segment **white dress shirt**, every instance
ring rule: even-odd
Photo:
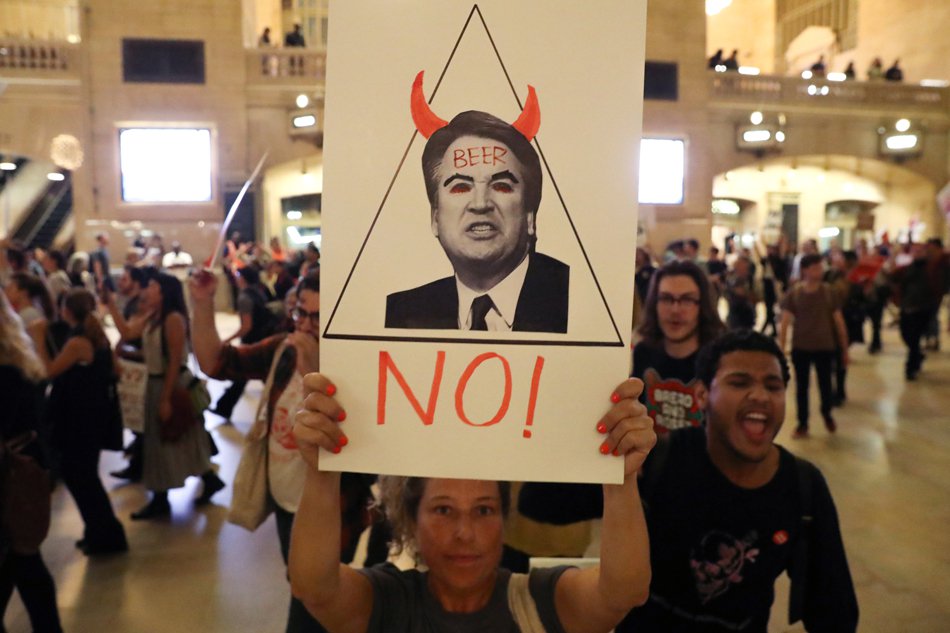
[[[487,314],[485,319],[488,331],[512,331],[518,301],[526,276],[530,256],[526,256],[516,268],[500,282],[486,292],[479,292],[471,289],[464,285],[456,274],[456,282],[459,301],[459,310],[458,321],[460,329],[471,330],[472,320],[471,310],[473,301],[478,297],[487,294],[493,302],[493,307]]]

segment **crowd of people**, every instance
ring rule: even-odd
[[[659,258],[637,249],[632,377],[607,395],[614,405],[605,416],[589,420],[603,438],[595,450],[624,459],[626,476],[622,486],[576,486],[487,482],[336,474],[318,471],[318,447],[338,453],[349,444],[332,377],[319,374],[320,254],[315,244],[291,253],[275,239],[265,246],[230,235],[222,254],[223,275],[240,327],[222,335],[215,322],[216,275],[201,272],[176,241],[167,253],[158,234],[135,241],[116,276],[110,265],[108,234],[102,233],[92,253],[32,252],[15,243],[4,243],[0,263],[0,387],[11,415],[3,415],[1,455],[4,471],[27,460],[51,478],[35,478],[27,494],[46,499],[45,509],[4,520],[0,543],[0,597],[4,606],[16,587],[37,631],[59,631],[54,582],[39,551],[49,518],[50,482],[61,482],[77,504],[85,529],[76,544],[87,556],[119,555],[130,547],[98,471],[101,450],[127,450],[130,465],[112,475],[140,483],[152,496],[131,520],[159,520],[172,514],[167,493],[194,475],[203,481],[195,506],[207,504],[225,485],[213,468],[214,441],[203,425],[203,407],[190,394],[202,388],[191,355],[205,376],[232,384],[208,411],[228,422],[248,380],[263,380],[265,387],[247,439],[266,443],[267,497],[293,590],[288,613],[287,632],[412,630],[410,622],[423,621],[439,630],[467,630],[482,620],[501,630],[629,631],[766,629],[776,576],[787,570],[793,581],[791,613],[810,630],[855,631],[859,613],[831,494],[818,469],[773,442],[785,419],[785,389],[795,376],[796,438],[809,438],[809,379],[812,365],[818,377],[820,413],[828,434],[837,431],[833,410],[847,402],[848,349],[866,342],[871,355],[882,351],[881,331],[890,316],[907,347],[905,379],[915,381],[923,368],[922,343],[939,350],[938,310],[950,284],[950,257],[938,238],[922,244],[858,243],[852,251],[807,240],[794,250],[783,240],[769,245],[725,243],[701,257],[698,239],[677,240]],[[568,567],[528,571],[530,556],[579,553],[536,550],[545,535],[595,520],[602,519],[600,566],[583,571]],[[126,448],[117,394],[118,358],[144,363],[147,372],[142,429]],[[387,541],[408,549],[426,565],[426,572],[402,572],[390,565],[351,569],[358,535],[372,526],[367,563],[383,563],[390,553]],[[519,539],[504,530],[513,517],[522,517]],[[112,346],[104,322],[111,322],[121,339]],[[369,511],[376,482],[383,501]],[[180,421],[181,406],[195,417]]]
[[[881,57],[875,57],[868,66],[866,73],[867,81],[878,81],[903,82],[903,70],[900,66],[900,59],[895,59],[891,66],[885,69]],[[719,72],[738,72],[740,64],[738,60],[739,50],[734,48],[729,56],[725,56],[724,49],[720,48],[707,59],[707,68]],[[824,78],[827,73],[827,62],[823,53],[808,68],[813,78]],[[856,80],[857,72],[853,61],[849,61],[842,73],[846,80]]]
[[[194,304],[199,324],[193,328],[183,283],[195,269],[193,259],[176,240],[166,253],[160,234],[136,237],[117,276],[110,265],[109,234],[99,233],[92,252],[39,251],[8,240],[0,250],[0,277],[4,290],[0,297],[0,362],[12,415],[3,417],[1,458],[5,475],[22,455],[48,476],[45,487],[35,480],[18,498],[32,498],[27,512],[4,507],[1,541],[0,592],[4,610],[14,588],[19,591],[36,631],[60,631],[53,582],[38,549],[50,520],[50,482],[61,482],[74,500],[86,527],[75,545],[87,556],[115,555],[129,550],[124,527],[113,508],[98,471],[101,450],[127,451],[129,466],[111,475],[142,484],[152,495],[147,505],[129,515],[132,520],[162,519],[172,514],[167,491],[183,486],[189,476],[201,477],[203,485],[194,505],[207,505],[224,486],[210,459],[217,449],[203,422],[203,406],[180,398],[204,387],[189,367],[193,341],[206,338],[200,293]],[[299,253],[288,253],[275,238],[267,249],[233,235],[225,250],[223,269],[235,285],[235,305],[243,325],[228,341],[240,339],[242,346],[295,329],[294,309],[302,286],[318,291],[319,250],[313,244]],[[148,376],[142,408],[143,427],[129,446],[123,446],[123,419],[118,393],[120,359],[142,363]],[[238,375],[214,411],[223,412],[232,391],[240,397],[245,381]],[[22,547],[16,535],[21,531],[43,535]],[[109,320],[121,337],[114,347],[105,333]],[[315,358],[315,325],[308,340],[314,341],[303,358]],[[34,506],[41,498],[45,519],[37,521]],[[198,353],[199,363],[206,364],[206,357]],[[290,435],[285,418],[284,435]]]

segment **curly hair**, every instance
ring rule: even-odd
[[[429,478],[396,476],[379,476],[380,497],[376,505],[383,511],[392,528],[393,538],[389,548],[392,554],[397,555],[406,550],[416,556],[418,549],[415,539],[415,532],[420,504]],[[510,482],[498,481],[503,517],[507,517],[510,506]]]
[[[753,330],[740,329],[727,332],[701,349],[696,359],[696,377],[709,388],[718,370],[722,356],[731,352],[740,351],[762,352],[773,355],[779,364],[783,381],[786,387],[790,380],[790,372],[787,360],[776,342],[773,338]]]

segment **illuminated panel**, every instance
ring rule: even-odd
[[[680,139],[671,139],[643,138],[641,142],[639,176],[639,202],[646,204],[682,204],[684,200],[685,142]]]
[[[122,200],[128,202],[180,203],[192,202],[207,202],[212,200],[211,173],[211,133],[209,129],[167,128],[131,128],[120,130],[120,161]]]

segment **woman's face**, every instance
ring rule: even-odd
[[[156,280],[150,281],[145,290],[143,295],[145,305],[148,310],[154,310],[160,308],[162,303],[162,291],[160,285]]]
[[[417,514],[415,538],[419,554],[429,568],[430,586],[436,595],[447,591],[455,595],[468,592],[477,593],[490,589],[494,584],[502,553],[503,527],[502,504],[498,482],[492,481],[447,479],[428,479]]]

